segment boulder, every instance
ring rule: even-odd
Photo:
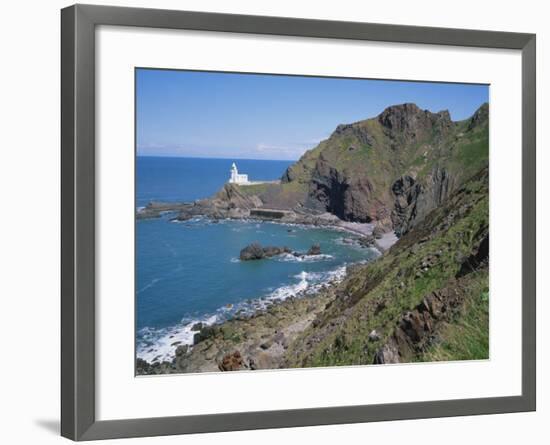
[[[270,257],[283,254],[284,253],[289,253],[291,252],[289,248],[285,246],[285,247],[268,246],[263,248],[263,252],[265,257]]]
[[[264,251],[262,247],[259,243],[252,243],[240,251],[240,260],[243,261],[254,260],[261,259],[265,257]]]
[[[177,347],[175,353],[176,357],[179,357],[186,354],[189,350],[189,346],[186,344],[182,344]]]
[[[283,254],[284,253],[290,253],[291,251],[288,247],[284,246],[285,247],[269,246],[263,247],[258,243],[252,243],[241,250],[239,256],[241,261],[257,260],[260,259],[267,258]]]
[[[196,344],[209,338],[213,336],[218,332],[218,328],[211,326],[203,326],[200,331],[194,334],[193,343]]]
[[[373,364],[381,364],[400,363],[400,358],[398,348],[395,342],[392,340],[378,350],[375,354]]]
[[[140,358],[136,358],[136,372],[138,375],[142,375],[149,374],[151,369],[151,365],[146,361]]]
[[[315,244],[311,246],[307,253],[307,255],[320,255],[321,253],[321,249],[319,244]]]
[[[243,359],[239,351],[237,350],[233,352],[225,354],[222,359],[218,364],[218,368],[222,371],[234,371],[238,370],[243,369],[244,364]]]

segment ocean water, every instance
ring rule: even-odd
[[[231,165],[235,161],[240,172],[249,174],[250,180],[275,180],[280,178],[284,172],[293,162],[289,161],[271,161],[187,158],[147,157],[138,156],[136,166],[136,204],[141,207],[152,201],[163,201],[168,202],[191,201],[212,196],[220,189],[229,178]]]
[[[281,300],[297,293],[313,291],[326,282],[342,279],[347,265],[377,257],[377,251],[344,242],[350,235],[336,230],[254,221],[237,221],[225,220],[216,222],[201,218],[183,222],[171,222],[169,214],[160,219],[138,220],[136,230],[136,293],[137,355],[149,361],[169,359],[173,356],[177,342],[192,344],[193,333],[192,326],[197,322],[216,323],[228,318],[240,311],[253,312],[275,300]],[[211,196],[226,182],[232,160],[137,157],[137,206],[146,205],[150,200],[171,201],[188,201]],[[306,252],[313,243],[321,244],[322,256],[299,258],[287,255],[256,261],[241,262],[238,258],[241,248],[256,241],[264,245],[287,246],[295,251]],[[238,160],[239,171],[247,173],[252,180],[270,180],[279,178],[290,163],[281,161]]]

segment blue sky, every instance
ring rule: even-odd
[[[137,153],[142,155],[294,160],[329,136],[338,124],[349,123],[376,116],[388,106],[408,102],[416,103],[420,107],[434,112],[447,109],[454,121],[469,117],[482,103],[488,102],[489,86],[477,85],[303,77],[138,69],[136,78],[137,126]]]

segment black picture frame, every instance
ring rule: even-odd
[[[318,425],[531,411],[536,409],[536,182],[535,170],[536,156],[536,96],[535,57],[536,38],[533,34],[438,28],[240,15],[87,5],[74,5],[61,11],[61,346],[61,435],[74,440],[84,440]],[[95,179],[95,28],[99,25],[112,25],[292,36],[457,46],[513,49],[521,51],[522,67],[522,394],[517,396],[337,407],[98,421],[95,415]]]

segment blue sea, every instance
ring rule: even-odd
[[[340,280],[344,277],[346,265],[371,259],[379,254],[376,250],[363,248],[343,241],[353,236],[340,231],[251,220],[243,221],[224,220],[217,222],[200,217],[184,222],[170,222],[170,214],[158,219],[138,220],[136,227],[136,291],[137,355],[149,361],[171,359],[178,343],[192,344],[193,325],[199,321],[210,324],[220,322],[240,312],[250,313],[260,309],[274,301],[282,300],[290,296],[314,291],[327,282]],[[219,190],[228,179],[233,159],[217,159],[137,157],[136,204],[139,208],[151,201],[187,202],[211,196]],[[323,255],[301,258],[287,255],[256,261],[241,262],[238,258],[241,248],[256,241],[264,245],[287,246],[295,251],[306,252],[312,244],[320,244]],[[240,172],[248,174],[251,180],[270,180],[279,179],[291,161],[235,160]]]

